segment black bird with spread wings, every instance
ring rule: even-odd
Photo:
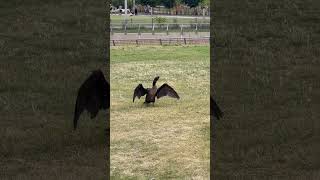
[[[77,127],[78,120],[81,114],[84,110],[87,110],[91,115],[90,114],[91,119],[95,117],[98,113],[100,109],[108,109],[110,106],[110,86],[108,82],[106,80],[101,70],[96,70],[91,72],[91,74],[80,87],[78,91],[78,95],[76,101],[74,115],[73,123],[74,125],[74,131]]]
[[[213,113],[213,115],[219,120],[222,116],[223,118],[223,113],[219,107],[214,99],[210,96],[210,114]]]
[[[158,81],[159,77],[158,75],[153,81],[153,85],[152,88],[144,88],[142,84],[140,84],[135,88],[133,96],[133,103],[135,99],[137,96],[139,100],[141,98],[139,97],[146,95],[145,102],[143,103],[154,103],[155,101],[155,96],[158,99],[162,97],[167,96],[174,98],[180,99],[179,95],[177,93],[172,87],[165,83],[159,88],[157,88],[156,83]]]

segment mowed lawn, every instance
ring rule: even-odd
[[[86,112],[79,120],[79,126],[77,131],[73,132],[73,112],[78,89],[93,69],[100,68],[108,75],[108,70],[104,65],[105,57],[103,56],[105,40],[104,34],[105,20],[105,10],[103,2],[91,2],[87,1],[82,5],[77,1],[49,1],[45,2],[37,1],[22,3],[13,0],[2,3],[0,9],[0,123],[0,179],[82,179],[107,179],[106,153],[107,140],[104,130],[106,126],[107,112],[100,112],[96,119],[91,120]]]
[[[209,18],[205,18],[205,19],[202,17],[201,16],[193,18],[185,18],[177,16],[174,16],[170,17],[165,17],[166,21],[163,23],[210,23],[210,19]],[[141,16],[137,15],[139,16],[129,16],[128,18],[128,22],[131,23],[152,23],[152,16]],[[123,15],[110,15],[111,24],[112,23],[123,23],[124,21],[125,16]],[[156,23],[156,22],[155,18],[159,16],[154,16],[154,23]],[[161,17],[160,15],[159,17]]]
[[[292,1],[237,1],[228,0],[215,2],[215,22],[213,31],[215,35],[217,45],[215,62],[211,64],[211,84],[214,89],[219,103],[225,112],[225,117],[216,124],[216,145],[216,149],[214,179],[250,179],[313,180],[320,179],[320,120],[320,86],[319,82],[320,72],[319,50],[320,44],[319,21],[320,14],[319,5],[320,1],[313,0],[307,1],[298,0]]]
[[[119,47],[111,48],[111,113],[111,175],[113,179],[135,177],[144,179],[193,178],[207,179],[209,177],[210,141],[210,133],[209,100],[210,88],[209,71],[210,67],[209,54],[209,46],[151,46],[135,47],[131,46],[129,47]],[[166,97],[156,100],[156,104],[147,106],[143,104],[145,98],[137,99],[132,103],[133,92],[136,86],[141,83],[146,87],[151,87],[154,76],[161,76],[157,83],[158,87],[165,83],[167,83],[177,91],[181,100]]]

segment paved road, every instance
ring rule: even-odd
[[[153,15],[158,17],[173,18],[177,18],[192,19],[196,18],[201,19],[199,18],[204,19],[210,19],[210,16],[203,16],[205,17],[201,16],[183,16],[177,15],[179,16],[171,15]],[[152,15],[135,15],[138,16],[142,16],[149,17]]]
[[[188,38],[205,37],[209,37],[210,36],[210,32],[200,32],[197,34],[196,34],[192,32],[185,32],[183,36],[180,35],[180,33],[171,33],[168,35],[165,33],[155,33],[153,36],[152,33],[141,33],[141,36],[140,36],[136,33],[127,33],[127,35],[125,35],[122,33],[115,33],[112,35],[111,36],[111,40],[114,39],[131,39],[148,38],[152,39],[155,38],[179,38],[183,37]]]

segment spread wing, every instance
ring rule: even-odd
[[[82,112],[86,109],[91,114],[91,118],[97,117],[96,116],[100,109],[108,109],[110,106],[110,86],[108,82],[106,80],[101,70],[97,70],[92,72],[92,73],[85,81],[80,87],[78,91],[78,95],[76,101],[73,123],[74,125],[74,129],[78,128],[77,127],[78,120]]]
[[[96,82],[96,86],[97,88],[96,93],[98,96],[96,97],[100,98],[97,100],[101,102],[97,104],[100,104],[99,109],[103,109],[105,110],[110,108],[110,86],[108,82],[106,80],[102,72],[101,72]]]
[[[217,119],[221,119],[219,118],[223,117],[223,113],[217,104],[215,100],[211,97],[210,98],[210,113],[212,113]]]
[[[135,97],[138,97],[140,100],[140,97],[145,95],[146,93],[147,95],[147,89],[144,88],[142,84],[140,84],[135,88],[133,96],[133,101],[134,103]]]
[[[165,83],[166,84],[164,84],[158,89],[156,94],[157,98],[160,98],[164,96],[168,96],[174,98],[180,99],[179,95],[177,93],[172,87]]]

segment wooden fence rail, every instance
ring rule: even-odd
[[[110,32],[113,36],[114,33],[122,33],[126,34],[129,32],[133,33],[132,32],[140,34],[140,33],[145,32],[152,32],[153,35],[157,32],[165,32],[168,34],[171,32],[179,32],[183,35],[183,32],[196,32],[194,33],[203,32],[210,32],[210,23],[200,23],[202,24],[196,23],[179,23],[181,24],[173,23],[156,23],[152,24],[148,23],[144,23],[134,24],[130,23],[126,24],[121,24],[117,23],[119,24],[110,24]]]
[[[114,39],[110,40],[110,42],[111,46],[115,46],[132,45],[185,45],[198,44],[202,44],[204,45],[209,44],[210,39],[208,38],[210,37],[206,37],[204,38],[164,38],[146,39]]]

